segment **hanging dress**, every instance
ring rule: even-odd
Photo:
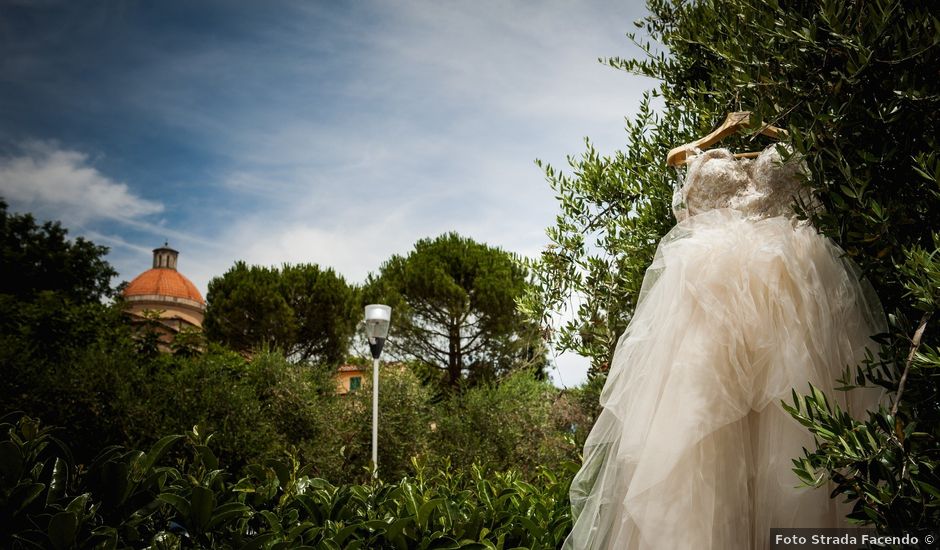
[[[785,412],[780,403],[791,399],[791,388],[804,393],[810,382],[857,416],[876,404],[880,393],[873,390],[833,391],[845,367],[858,364],[875,345],[870,336],[886,329],[880,303],[841,249],[793,214],[792,205],[798,199],[811,209],[819,206],[802,184],[805,165],[793,157],[784,163],[773,145],[753,160],[738,160],[725,148],[698,153],[688,165],[685,184],[675,194],[674,209],[678,223],[662,240],[646,274],[634,316],[618,343],[600,401],[603,409],[585,443],[583,465],[570,487],[574,524],[564,549],[736,550],[768,548],[771,527],[842,527],[848,508],[829,497],[829,489],[801,487],[790,460],[815,447],[812,435]]]

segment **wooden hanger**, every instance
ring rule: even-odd
[[[714,144],[729,135],[751,126],[750,121],[751,111],[739,111],[728,114],[722,125],[709,134],[695,141],[672,149],[667,156],[667,165],[672,166],[688,162],[688,157],[695,148],[704,148]],[[787,130],[767,124],[762,124],[758,133],[766,135],[776,139],[787,136]],[[760,152],[735,153],[736,158],[746,157],[751,158],[758,156]]]

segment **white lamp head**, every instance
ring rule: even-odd
[[[391,308],[387,305],[375,304],[370,304],[365,307],[365,328],[370,347],[371,352],[374,358],[378,359],[389,330],[391,312]]]

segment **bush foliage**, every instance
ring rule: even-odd
[[[187,333],[161,354],[154,325],[130,326],[119,301],[107,305],[98,298],[68,294],[68,289],[45,288],[37,276],[38,286],[0,294],[2,312],[0,410],[26,411],[0,421],[0,545],[4,548],[82,548],[86,547],[211,548],[495,548],[556,546],[568,529],[567,482],[578,447],[552,404],[559,391],[525,371],[516,372],[499,384],[493,381],[442,397],[436,384],[427,385],[407,364],[390,364],[381,370],[379,470],[371,470],[371,379],[360,390],[339,396],[333,364],[311,364],[261,346],[244,355]],[[7,247],[41,258],[48,239],[40,239],[29,216],[11,216],[29,230]],[[109,273],[103,250],[88,243],[91,262]],[[35,417],[48,418],[66,429],[43,428]],[[52,239],[66,239],[62,229]],[[185,433],[161,438],[157,434]]]
[[[159,440],[146,452],[115,446],[105,448],[86,468],[77,469],[67,447],[54,438],[55,431],[28,417],[0,420],[0,544],[5,548],[99,548],[140,547],[163,549],[204,548],[278,549],[283,548],[366,549],[459,549],[550,548],[559,546],[570,527],[565,480],[544,469],[531,484],[512,471],[485,475],[481,469],[429,472],[416,460],[414,475],[388,484],[376,478],[365,484],[336,485],[314,476],[294,458],[270,459],[248,466],[242,476],[226,468],[213,451],[212,438],[195,427],[185,435],[170,435]]]

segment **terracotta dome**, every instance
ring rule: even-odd
[[[135,302],[148,301],[185,303],[204,310],[205,301],[193,283],[183,275],[177,271],[178,251],[165,246],[153,250],[153,262],[152,269],[144,272],[131,281],[124,291],[124,297]]]
[[[131,281],[124,291],[124,297],[141,296],[163,296],[188,299],[204,304],[204,300],[194,284],[186,277],[174,269],[166,268],[154,268],[144,272]]]

